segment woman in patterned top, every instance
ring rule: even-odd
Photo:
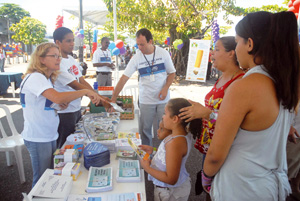
[[[205,97],[205,106],[199,103],[191,101],[192,105],[188,107],[181,109],[181,114],[179,115],[181,119],[185,119],[185,121],[189,122],[194,119],[202,118],[203,122],[203,128],[201,136],[197,140],[194,146],[203,154],[203,163],[214,133],[215,124],[218,112],[227,88],[230,84],[236,80],[241,78],[244,74],[243,70],[239,66],[236,55],[235,50],[236,44],[234,36],[229,36],[220,38],[216,43],[215,48],[212,54],[212,58],[213,66],[217,69],[222,72],[222,75],[217,81],[209,93]]]

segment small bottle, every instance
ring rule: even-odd
[[[95,91],[98,92],[98,82],[94,82],[94,85],[93,86]]]

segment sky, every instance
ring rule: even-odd
[[[0,0],[0,3],[12,3],[20,5],[24,9],[30,12],[31,17],[39,20],[47,26],[47,35],[52,35],[55,28],[56,19],[58,15],[64,16],[64,26],[69,27],[67,28],[74,29],[78,24],[78,18],[73,19],[75,20],[70,19],[70,15],[62,9],[74,9],[79,10],[79,0]],[[244,8],[249,7],[260,7],[263,5],[277,4],[281,7],[283,0],[236,0],[236,5]],[[106,5],[100,0],[82,0],[84,9],[95,8],[102,8]],[[226,35],[235,35],[234,28],[236,23],[243,17],[237,17],[233,18],[234,24],[232,27]],[[219,26],[226,26],[222,19],[222,16],[219,16],[218,19]]]

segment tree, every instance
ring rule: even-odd
[[[8,40],[10,44],[10,34],[9,32],[10,22],[12,23],[16,23],[20,22],[20,20],[27,16],[30,17],[30,16],[29,12],[20,7],[19,6],[19,5],[7,3],[3,3],[1,7],[0,8],[0,18],[4,18],[7,22],[7,28]]]
[[[173,61],[178,75],[185,75],[186,70],[188,56],[189,40],[191,38],[203,39],[205,33],[210,27],[213,21],[221,10],[225,10],[225,20],[230,21],[226,18],[229,14],[240,15],[243,13],[243,9],[234,6],[234,0],[216,0],[212,1],[204,0],[189,0],[185,1],[179,0],[169,0],[171,1],[158,0],[154,1],[150,0],[142,0],[138,1],[132,0],[125,0],[121,1],[117,1],[117,11],[118,29],[127,31],[130,33],[135,33],[139,28],[146,27],[153,33],[155,42],[157,44],[162,44],[168,35],[171,38],[170,43],[177,39],[182,39],[184,42],[184,47],[180,50],[172,49]],[[113,18],[112,7],[112,0],[104,0],[110,12],[108,17],[112,19]],[[106,26],[108,27],[112,27],[112,20],[111,23]]]
[[[13,24],[10,28],[11,32],[12,31],[16,33],[11,37],[18,42],[24,42],[22,43],[32,45],[39,44],[46,41],[44,39],[46,31],[46,27],[43,23],[36,19],[28,17],[24,17],[19,23]]]
[[[117,1],[117,14],[118,30],[127,31],[131,34],[135,33],[140,28],[146,27],[153,33],[155,42],[157,44],[163,44],[163,42],[169,35],[171,44],[177,39],[182,39],[184,43],[182,50],[176,50],[171,47],[173,61],[178,75],[185,75],[186,71],[189,48],[189,39],[203,39],[205,34],[211,26],[213,21],[216,19],[220,11],[224,11],[223,19],[229,24],[233,24],[229,17],[230,16],[241,16],[250,11],[234,6],[234,0],[183,0],[168,0],[170,1],[162,0],[123,0],[121,1]],[[109,11],[108,18],[113,19],[113,0],[103,0],[105,3]],[[113,20],[112,20],[106,24],[106,29],[112,29],[113,25]]]
[[[20,20],[27,16],[28,17],[30,17],[30,13],[17,5],[17,4],[6,3],[2,3],[3,6],[0,7],[0,18],[2,18],[9,19],[11,23],[16,23],[20,22]]]

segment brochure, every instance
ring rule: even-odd
[[[144,160],[148,160],[150,156],[149,154],[142,150],[135,144],[131,138],[128,138],[128,143],[140,158]]]

